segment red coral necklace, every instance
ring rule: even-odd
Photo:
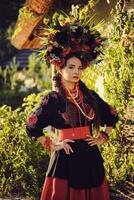
[[[77,85],[76,86],[73,90],[70,90],[64,86],[64,83],[63,85],[64,89],[66,93],[67,99],[68,99],[77,106],[77,107],[81,112],[88,120],[92,120],[93,119],[95,114],[94,115],[94,112],[92,116],[88,116],[83,110],[80,105],[81,104],[83,103],[83,95],[81,91]]]

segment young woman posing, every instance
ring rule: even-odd
[[[34,137],[41,143],[43,147],[52,151],[51,156],[41,197],[41,200],[108,200],[109,198],[108,186],[103,165],[103,159],[98,149],[97,145],[101,145],[108,141],[108,135],[116,123],[118,119],[117,115],[111,107],[102,99],[101,99],[97,93],[87,88],[85,84],[80,79],[84,68],[84,62],[81,56],[81,52],[72,52],[64,57],[64,63],[59,68],[57,73],[53,78],[55,87],[55,91],[53,91],[44,97],[40,105],[29,117],[27,121],[27,132],[30,136]],[[59,141],[56,143],[49,137],[44,136],[43,132],[43,128],[50,125],[58,129],[59,135]],[[100,132],[100,127],[104,126],[105,130]],[[96,135],[93,134],[93,130],[96,130]]]

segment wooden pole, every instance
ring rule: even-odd
[[[34,32],[42,21],[44,17],[44,16],[48,15],[49,12],[53,3],[53,0],[28,0],[25,6],[29,13],[31,13],[31,15],[26,16],[26,14],[22,15],[21,13],[21,23],[19,20],[19,16],[18,15],[18,20],[16,24],[16,29],[11,39],[11,44],[17,48],[17,49],[36,48],[40,48],[41,46],[41,39],[37,36],[34,35]],[[23,20],[24,23],[22,23]]]

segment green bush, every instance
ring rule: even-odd
[[[21,107],[13,111],[10,106],[4,106],[0,108],[0,166],[0,196],[7,195],[10,193],[18,193],[35,197],[39,197],[45,177],[45,173],[47,166],[49,157],[47,153],[42,149],[41,145],[36,142],[31,141],[31,140],[27,135],[25,131],[25,127],[26,119],[27,115],[33,110],[35,106],[37,106],[44,94],[42,93],[37,95],[33,94],[25,98],[24,102]]]
[[[110,182],[111,186],[118,188],[122,186],[126,180],[132,182],[133,176],[134,165],[133,150],[133,141],[132,137],[133,131],[133,124],[134,114],[133,110],[134,94],[134,73],[133,69],[134,63],[134,59],[133,37],[134,33],[133,20],[133,12],[123,11],[120,6],[120,3],[118,3],[115,12],[113,16],[113,21],[110,25],[107,32],[108,39],[107,42],[106,47],[103,51],[103,55],[101,57],[103,58],[103,62],[87,69],[83,75],[83,79],[90,88],[97,91],[95,84],[98,77],[103,77],[104,85],[104,97],[106,101],[110,104],[115,107],[119,115],[119,121],[116,127],[110,135],[110,139],[109,143],[100,147],[102,153],[104,158],[107,176]]]
[[[134,74],[133,70],[134,62],[134,54],[133,41],[134,29],[132,21],[134,12],[123,11],[118,2],[114,16],[114,20],[109,33],[108,45],[104,53],[104,61],[100,67],[100,73],[104,78],[105,97],[110,104],[116,107],[120,120],[115,131],[111,135],[111,140],[109,145],[103,147],[102,150],[104,155],[106,168],[109,175],[110,181],[113,185],[121,184],[127,180],[132,181],[133,177],[134,163],[132,146],[133,144],[132,135],[134,114],[133,113],[133,107],[134,97],[133,99],[134,91],[134,84],[133,86],[134,78]]]

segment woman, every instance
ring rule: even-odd
[[[72,45],[69,52],[63,48],[64,54],[59,51],[57,52],[58,45],[50,47],[49,43],[47,55],[44,57],[57,66],[58,72],[53,79],[55,87],[55,91],[53,91],[44,97],[39,107],[29,117],[27,123],[27,133],[31,136],[36,138],[41,143],[43,147],[53,152],[51,156],[41,197],[41,200],[108,200],[109,198],[107,182],[105,176],[105,172],[103,164],[103,159],[101,156],[97,146],[104,143],[108,140],[108,135],[117,122],[118,118],[114,110],[93,91],[88,89],[80,79],[83,71],[87,63],[95,58],[91,57],[91,50],[90,53],[90,60],[87,55],[89,51],[88,45],[82,48],[87,48],[86,57],[82,56],[82,49],[78,51],[78,49],[74,50]],[[49,125],[55,127],[59,132],[59,142],[55,143],[52,139],[43,135],[43,128]],[[68,29],[66,27],[57,33],[59,34],[53,36],[53,44],[55,41],[59,44],[65,46],[62,42],[61,35],[68,33]],[[59,56],[58,65],[57,62],[57,57],[54,61],[54,55]],[[106,130],[100,131],[100,126],[104,126]],[[95,129],[96,134],[92,133]],[[50,59],[52,55],[53,59]],[[74,30],[78,31],[77,28]]]

